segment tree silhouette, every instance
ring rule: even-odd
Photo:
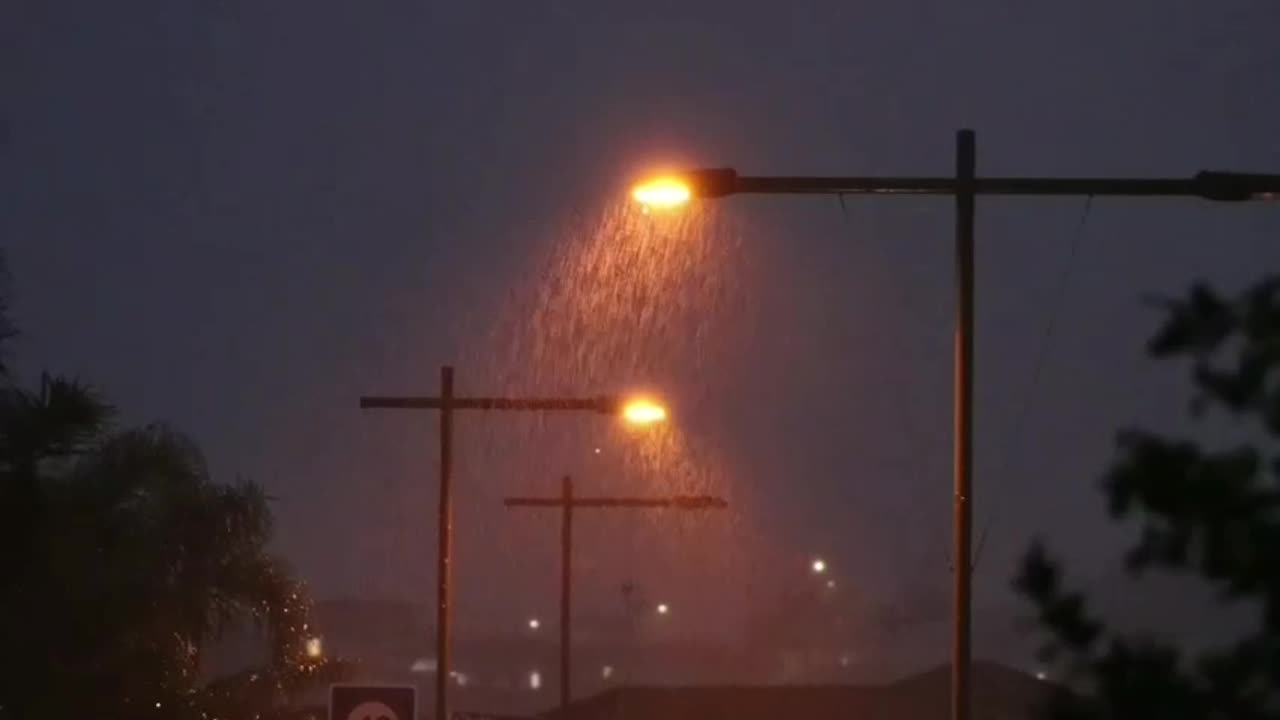
[[[75,381],[45,375],[37,392],[25,390],[5,374],[0,382],[0,652],[0,718],[268,718],[299,688],[333,679],[341,664],[307,656],[308,602],[303,588],[268,550],[273,518],[261,488],[248,480],[224,485],[211,480],[199,449],[184,436],[161,425],[113,432],[111,407],[90,388]],[[263,667],[211,682],[202,681],[202,651],[229,629],[244,622],[259,625],[270,642],[269,658]]]
[[[1051,717],[1063,719],[1159,717],[1168,720],[1197,718],[1280,719],[1280,457],[1275,448],[1280,429],[1280,277],[1270,277],[1236,298],[1226,299],[1203,285],[1196,285],[1185,299],[1162,302],[1169,316],[1147,348],[1155,358],[1189,358],[1196,395],[1191,408],[1195,417],[1218,408],[1253,430],[1256,440],[1214,451],[1186,439],[1171,439],[1138,430],[1123,431],[1118,438],[1118,457],[1103,483],[1113,518],[1138,518],[1142,535],[1126,556],[1128,570],[1135,575],[1154,570],[1192,571],[1220,592],[1224,603],[1255,603],[1260,610],[1258,627],[1233,644],[1192,657],[1165,641],[1113,632],[1089,611],[1083,594],[1065,588],[1060,567],[1041,545],[1032,546],[1015,585],[1036,607],[1042,629],[1048,634],[1045,657],[1062,661],[1073,676],[1093,692],[1087,697],[1061,697],[1050,709]]]

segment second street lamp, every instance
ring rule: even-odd
[[[573,519],[575,511],[583,509],[670,509],[690,511],[726,509],[728,505],[723,498],[701,495],[680,495],[660,497],[584,497],[575,495],[572,478],[567,475],[562,478],[562,490],[559,497],[507,497],[504,502],[507,507],[556,508],[560,510],[561,520],[560,660],[560,717],[567,718],[571,695],[572,664],[571,660],[572,644],[571,632]],[[665,614],[666,604],[659,606],[659,612]]]
[[[974,216],[976,195],[1061,196],[1195,197],[1224,202],[1280,200],[1280,176],[1214,171],[1203,171],[1186,178],[1124,178],[976,177],[976,134],[971,130],[958,130],[956,137],[956,171],[953,177],[860,176],[856,177],[741,176],[731,168],[697,169],[667,176],[636,186],[631,197],[656,209],[675,209],[695,199],[713,199],[735,194],[948,195],[956,199],[956,227],[957,310],[955,339],[954,538],[954,618],[951,711],[952,720],[967,720],[970,716],[969,670],[970,666],[972,467],[973,327],[974,291]]]
[[[450,609],[451,587],[453,413],[458,410],[521,411],[541,412],[578,411],[592,412],[623,417],[628,423],[644,425],[666,420],[666,409],[653,401],[644,398],[628,400],[615,396],[602,396],[579,398],[549,397],[458,397],[454,391],[454,370],[452,366],[441,366],[441,393],[437,396],[362,396],[359,402],[361,409],[436,410],[440,412],[439,435],[440,452],[437,557],[436,647],[437,665],[435,680],[435,716],[437,720],[448,720],[447,695],[450,672]]]

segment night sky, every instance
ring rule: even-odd
[[[253,477],[278,497],[279,547],[321,597],[427,597],[433,586],[435,418],[359,412],[359,394],[434,393],[441,362],[457,363],[461,392],[595,393],[642,387],[669,399],[675,420],[660,441],[623,431],[606,418],[465,417],[459,426],[459,620],[465,627],[517,627],[529,613],[552,614],[556,531],[551,518],[501,509],[505,493],[555,493],[559,474],[573,472],[586,490],[641,494],[693,489],[727,495],[735,508],[721,517],[618,516],[583,520],[583,613],[609,614],[626,580],[671,603],[685,628],[730,629],[788,585],[806,582],[809,557],[824,556],[852,602],[944,607],[950,523],[951,202],[944,199],[735,198],[681,220],[641,217],[623,201],[630,180],[653,168],[711,164],[757,174],[949,174],[956,128],[978,130],[979,174],[1185,176],[1203,168],[1280,172],[1279,5],[1268,1],[1056,2],[515,2],[144,0],[126,2],[23,0],[0,4],[0,233],[13,275],[20,369],[72,373],[103,388],[129,422],[168,421],[199,440],[218,478]],[[1107,587],[1122,533],[1107,522],[1096,486],[1121,425],[1186,430],[1183,370],[1146,361],[1141,348],[1160,317],[1142,298],[1180,292],[1198,278],[1236,289],[1280,262],[1280,211],[1188,201],[987,199],[978,204],[977,528],[989,530],[977,574],[979,604],[1008,619],[1015,561],[1035,533],[1049,537],[1086,587]],[[618,239],[626,231],[680,245],[647,255]],[[599,318],[570,332],[564,317]]]

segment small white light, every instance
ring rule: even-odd
[[[435,672],[437,668],[437,661],[433,658],[418,658],[410,665],[410,672],[419,673],[424,673]]]
[[[669,613],[670,607],[665,603],[658,604],[656,609],[657,613],[661,615],[665,615]]]
[[[459,687],[466,687],[470,680],[469,676],[462,672],[456,671],[452,671],[449,673]]]
[[[826,573],[827,567],[826,561],[821,558],[816,558],[812,560],[811,567],[812,571],[816,574]]]
[[[538,630],[540,627],[540,620],[537,618],[532,618],[528,620],[528,627],[532,630]]]
[[[531,690],[539,690],[542,685],[542,678],[540,672],[536,670],[530,672],[528,679],[528,685]]]
[[[602,679],[607,680],[613,676],[614,672],[614,668],[610,665],[604,665],[601,670],[601,675]]]
[[[161,708],[162,706],[161,702],[157,701],[155,704],[156,709],[157,708]]]
[[[1047,680],[1047,673],[1042,670],[1036,672],[1035,675],[1036,679],[1042,681]]]
[[[598,447],[594,449],[594,454],[598,454],[597,455],[601,454],[602,450]]]
[[[833,578],[826,581],[826,588],[833,590],[836,588],[836,582]]]
[[[846,654],[841,656],[839,660],[841,667],[848,667],[851,662],[849,655]]]
[[[323,648],[322,639],[318,637],[311,637],[306,640],[305,647],[305,652],[308,657],[313,658],[319,658],[323,652]]]

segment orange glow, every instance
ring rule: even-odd
[[[649,400],[638,399],[627,403],[623,409],[622,415],[627,422],[634,425],[647,425],[665,421],[668,415],[665,408]]]
[[[672,208],[684,205],[690,202],[692,195],[691,189],[688,185],[677,178],[671,177],[664,177],[640,184],[633,189],[632,194],[633,199],[647,207],[660,208]]]

